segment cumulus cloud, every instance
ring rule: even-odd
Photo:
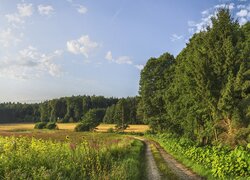
[[[228,8],[230,10],[234,9],[235,8],[235,4],[233,3],[229,3],[231,4],[219,4],[214,6],[215,9]]]
[[[32,15],[33,13],[33,5],[31,4],[18,4],[17,7],[18,11],[20,16],[24,17],[28,17]]]
[[[113,58],[111,50],[110,52],[109,50],[106,54],[105,59],[109,61],[109,62],[113,62],[119,64],[127,64],[132,65],[133,63],[133,62],[129,56],[120,56],[116,58]]]
[[[78,13],[83,14],[87,13],[88,9],[84,6],[83,5],[79,5],[77,9]]]
[[[0,42],[3,47],[10,47],[8,46],[15,45],[13,46],[17,45],[20,41],[21,43],[21,35],[18,37],[14,34],[12,29],[10,28],[8,28],[5,30],[0,31]]]
[[[2,62],[0,68],[0,76],[1,76],[18,79],[33,79],[39,77],[44,74],[48,74],[54,77],[58,77],[61,76],[62,72],[60,66],[53,61],[60,56],[61,56],[62,52],[63,51],[57,50],[48,54],[42,53],[32,46],[31,46],[19,51],[17,56],[13,57],[4,57],[2,58]]]
[[[82,54],[87,58],[89,57],[89,53],[90,53],[95,49],[100,46],[100,44],[91,40],[88,35],[83,35],[85,36],[81,36],[79,39],[75,40],[71,40],[67,42],[67,50],[72,53],[75,54]]]
[[[239,17],[244,17],[248,15],[248,11],[245,9],[241,9],[240,11],[235,14]]]
[[[14,13],[16,14],[6,14],[5,16],[8,22],[10,23],[23,24],[24,22],[24,20],[19,16],[21,15]]]
[[[41,5],[38,5],[37,9],[38,7],[38,11],[40,15],[44,15],[48,16],[52,14],[54,12],[54,8],[50,5],[45,5],[39,4]]]
[[[120,56],[116,58],[114,58],[111,51],[108,51],[105,56],[105,59],[112,63],[121,64],[119,65],[124,64],[131,65],[138,69],[139,70],[141,70],[145,67],[142,65],[136,65],[138,64],[134,65],[134,64],[131,57],[127,56]]]
[[[238,21],[240,25],[244,25],[246,23],[250,20],[250,4],[247,5],[249,6],[245,5],[239,5],[236,7],[240,10],[236,13],[236,17],[238,18]]]
[[[16,26],[16,24],[23,24],[25,22],[24,19],[26,17],[30,17],[33,13],[33,6],[32,4],[28,4],[22,3],[24,4],[17,4],[17,12],[15,13],[10,14],[6,14],[5,17],[9,23],[11,23]]]
[[[170,38],[172,42],[178,41],[183,39],[183,36],[182,35],[172,34],[172,36]]]

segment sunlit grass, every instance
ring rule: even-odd
[[[0,124],[0,131],[18,131],[33,130],[34,128],[34,123],[15,123],[13,124]],[[124,131],[127,132],[145,132],[150,129],[148,125],[129,125],[129,127]],[[59,130],[69,130],[73,131],[77,123],[57,123]],[[99,124],[101,125],[97,126],[97,132],[107,132],[107,130],[111,128],[115,129],[115,124]]]
[[[4,132],[0,138],[0,179],[73,179],[140,179],[142,173],[140,162],[141,152],[143,152],[143,143],[139,141],[129,137],[116,134],[102,133],[78,133],[71,131],[35,131],[22,133],[14,132]]]

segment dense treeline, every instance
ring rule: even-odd
[[[0,123],[27,122],[70,122],[89,121],[93,121],[93,124],[98,124],[102,122],[107,123],[111,123],[120,124],[122,121],[127,124],[136,124],[141,123],[139,119],[136,114],[137,110],[138,101],[138,97],[132,97],[117,99],[119,98],[107,98],[103,96],[73,96],[71,97],[65,97],[51,100],[40,103],[34,104],[8,103],[4,103],[0,104]]]
[[[185,136],[202,144],[208,144],[217,141],[225,142],[229,144],[246,143],[247,137],[250,141],[249,133],[250,113],[250,24],[249,22],[242,26],[239,26],[238,22],[233,20],[230,15],[229,10],[223,9],[218,12],[216,17],[212,19],[212,26],[201,32],[194,34],[187,45],[175,59],[172,55],[166,53],[158,58],[150,58],[141,74],[140,87],[141,105],[138,111],[143,117],[144,121],[150,124],[153,129],[160,131],[168,131],[178,135]]]
[[[55,99],[41,103],[39,107],[40,113],[40,117],[41,121],[45,121],[70,122],[77,122],[81,120],[87,112],[91,109],[96,109],[101,108],[105,109],[110,106],[117,103],[119,99],[115,98],[106,98],[102,96],[74,96],[70,97],[66,97],[58,99]]]
[[[123,98],[118,101],[118,103],[111,106],[107,108],[106,113],[103,120],[104,123],[113,124],[113,123],[118,124],[126,123],[127,124],[140,124],[142,123],[141,119],[137,114],[137,110],[139,101],[139,97],[129,97],[127,98]]]
[[[39,121],[40,112],[39,111],[39,105],[37,104],[30,104],[12,103],[3,103],[1,104],[0,105],[0,123],[4,123],[19,122],[32,122]]]

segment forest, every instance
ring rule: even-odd
[[[212,18],[212,26],[201,32],[194,34],[184,49],[180,52],[176,58],[167,52],[158,58],[150,58],[141,73],[140,88],[139,92],[141,100],[138,111],[142,114],[145,122],[151,125],[152,128],[157,131],[167,131],[179,136],[186,137],[203,145],[210,144],[214,142],[222,142],[230,145],[241,144],[245,144],[250,141],[250,58],[250,23],[240,26],[238,22],[231,17],[229,10],[223,9],[218,12],[217,17]]]
[[[108,98],[103,96],[91,96],[83,95],[85,96],[80,96],[64,97],[57,99],[48,100],[41,103],[32,104],[10,103],[12,102],[4,103],[0,103],[0,123],[6,123],[29,122],[60,122],[64,123],[71,122],[78,122],[85,118],[84,117],[89,115],[92,113],[101,112],[98,118],[100,122],[107,123],[117,123],[122,120],[119,114],[123,113],[125,115],[123,117],[125,122],[131,124],[140,124],[142,123],[136,113],[137,108],[139,100],[139,97],[116,98],[112,97]]]

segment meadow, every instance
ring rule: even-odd
[[[27,131],[1,131],[0,136],[0,179],[141,179],[143,168],[141,164],[144,146],[142,142],[129,137],[115,134],[103,133],[78,133],[67,130],[52,131],[42,130],[31,130]]]

